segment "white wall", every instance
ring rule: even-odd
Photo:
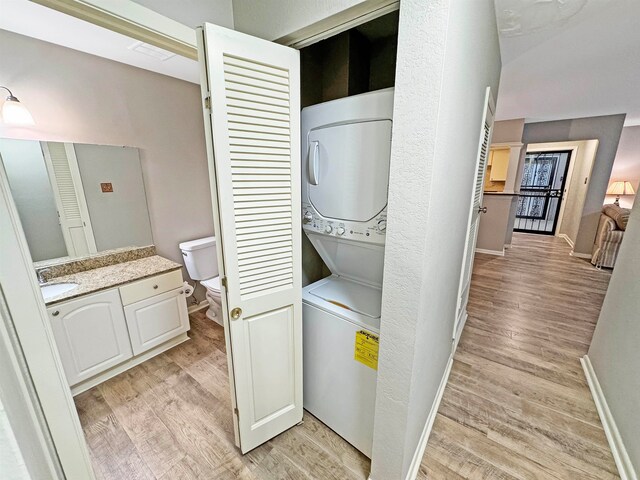
[[[1,79],[30,110],[38,125],[28,128],[0,125],[0,137],[138,147],[143,170],[153,236],[159,254],[182,263],[178,242],[213,234],[213,226],[199,86],[172,78],[19,35],[0,30]]]
[[[137,149],[129,147],[119,147],[99,145],[75,144],[74,147],[81,176],[82,186],[85,196],[98,252],[99,251],[132,246],[145,246],[153,243],[141,166]],[[112,184],[113,192],[102,192],[101,185],[104,181]]]
[[[380,356],[371,479],[376,480],[392,480],[406,477],[451,353],[453,328],[475,167],[483,116],[485,89],[490,86],[496,96],[500,69],[499,49],[493,2],[489,0],[466,2],[451,0],[405,0],[401,3],[394,114],[394,123],[389,194],[389,209],[382,308]],[[451,178],[459,187],[460,195],[451,195]]]
[[[616,181],[630,181],[637,193],[640,188],[640,126],[632,126],[630,127],[624,127],[620,137],[620,141],[614,162],[609,183]],[[631,208],[635,199],[635,195],[620,196],[620,206],[626,208]],[[605,195],[605,203],[613,203],[616,197],[615,195]]]
[[[369,3],[384,3],[378,0],[264,0],[257,2],[253,0],[233,0],[233,10],[235,29],[239,31],[269,40],[274,40],[313,24],[352,7]]]
[[[0,153],[9,181],[11,190],[20,218],[34,261],[38,261],[67,256],[67,252],[58,218],[57,210],[53,193],[49,180],[43,155],[39,142],[0,139]]]
[[[624,237],[588,354],[611,412],[636,472],[640,472],[640,416],[637,409],[640,404],[640,249],[640,202],[636,200]]]

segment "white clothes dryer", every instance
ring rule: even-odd
[[[380,330],[380,317],[393,102],[393,89],[387,89],[307,107],[302,112],[302,184],[303,230],[333,274],[304,288],[302,297],[303,303],[304,408],[314,415],[366,455],[371,456],[377,372],[377,350],[365,351],[371,356],[363,359],[361,342],[377,343]]]

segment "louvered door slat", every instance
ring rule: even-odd
[[[302,417],[301,229],[300,168],[300,103],[299,52],[207,23],[201,38],[201,58],[206,60],[206,80],[203,84],[203,97],[209,96],[211,108],[205,126],[210,137],[207,143],[213,180],[212,196],[219,208],[214,210],[215,226],[221,248],[219,262],[227,280],[222,297],[233,404],[237,407],[233,417],[242,453],[248,451],[299,422]]]

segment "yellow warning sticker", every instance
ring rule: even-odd
[[[361,329],[360,331],[356,332],[355,339],[355,344],[354,359],[359,362],[377,371],[378,364],[379,336]]]

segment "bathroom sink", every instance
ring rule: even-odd
[[[56,284],[41,285],[41,290],[45,301],[55,296],[60,295],[69,291],[76,288],[79,285],[75,283],[60,283]]]

